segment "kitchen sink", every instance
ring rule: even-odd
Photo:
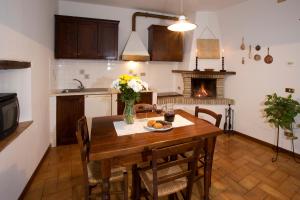
[[[109,90],[109,88],[85,88],[83,89],[64,89],[60,92],[63,93],[70,93],[85,92],[108,92]]]
[[[63,93],[68,93],[81,92],[84,90],[82,89],[64,89],[60,92]]]

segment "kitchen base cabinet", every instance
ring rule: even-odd
[[[153,104],[153,93],[151,92],[142,92],[140,96],[140,101],[135,103],[136,104]],[[121,101],[120,94],[118,94],[117,99],[117,111],[118,115],[122,115],[124,110],[125,104]]]
[[[76,95],[72,96],[58,96],[57,98],[56,111],[56,139],[57,145],[77,144],[76,134],[77,120],[84,116],[84,96],[82,95]]]
[[[85,115],[87,119],[87,122],[89,133],[91,133],[91,128],[92,118],[95,117],[111,116],[112,114],[112,95],[85,95]]]

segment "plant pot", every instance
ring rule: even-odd
[[[124,113],[123,111],[124,121],[128,124],[133,124],[134,122],[134,117],[135,113],[134,108],[134,104],[135,100],[125,100],[124,104],[125,103]]]
[[[283,132],[285,133],[283,134],[288,138],[286,139],[294,140],[299,138],[295,136],[294,133],[288,130],[287,130]]]
[[[284,135],[287,137],[293,137],[294,134],[292,134],[294,133],[288,130],[286,130],[285,132],[284,130]]]

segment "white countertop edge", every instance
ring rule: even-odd
[[[55,90],[51,91],[49,95],[50,97],[55,96],[67,96],[84,95],[109,95],[118,94],[119,92],[119,91],[112,89],[107,91],[91,92],[76,92],[64,93],[60,92],[62,91],[60,88],[59,90]],[[151,89],[146,91],[141,91],[144,92],[151,92],[155,93],[156,91],[155,89]]]

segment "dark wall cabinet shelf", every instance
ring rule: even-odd
[[[171,61],[182,62],[183,58],[183,34],[179,32],[175,32],[167,30],[167,26],[155,25],[151,25],[148,29],[148,49],[152,61]]]
[[[6,70],[11,69],[20,69],[29,68],[31,67],[31,63],[29,62],[18,61],[6,60],[0,60],[0,70],[2,69]]]
[[[76,59],[118,59],[118,27],[119,21],[87,18],[75,17],[56,15],[55,18],[55,58]]]
[[[141,104],[150,104],[154,103],[152,101],[152,94],[154,93],[150,92],[142,92],[140,96],[140,101],[135,103],[136,105],[136,103]],[[120,94],[118,94],[117,99],[118,103],[117,101],[117,113],[118,115],[122,115],[125,107],[125,105],[121,100],[121,98]]]
[[[10,134],[6,137],[4,139],[0,140],[0,152],[4,149],[10,144],[20,135],[34,122],[32,121],[26,121],[24,122],[20,122],[17,128]]]
[[[76,136],[75,132],[76,132],[77,121],[83,116],[84,116],[84,96],[82,95],[75,95],[73,96],[58,96],[57,99],[57,105],[56,122],[57,124],[56,129],[57,145],[62,145],[73,144],[77,143]]]

